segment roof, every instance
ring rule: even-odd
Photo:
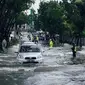
[[[30,44],[34,44],[36,43],[29,41],[28,43],[27,41],[23,43]]]
[[[25,42],[20,46],[24,46],[35,45],[36,47],[36,44],[32,42]]]

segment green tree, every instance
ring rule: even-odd
[[[85,2],[84,1],[70,0],[70,2],[63,0],[62,5],[61,3],[62,7],[63,5],[64,11],[66,18],[67,23],[69,23],[69,26],[73,28],[71,28],[72,32],[72,35],[76,37],[75,38],[77,42],[76,41],[77,45],[80,45],[81,47],[81,39],[82,33],[84,29],[85,25],[85,12],[84,14],[85,10]]]
[[[34,27],[35,23],[35,22],[37,18],[37,14],[36,14],[34,9],[32,8],[30,11],[30,15],[28,17],[28,23],[31,28],[31,30],[34,30],[35,26]]]
[[[20,14],[16,19],[16,23],[17,25],[21,25],[27,23],[28,23],[28,15],[27,15],[22,12]]]
[[[39,17],[38,16],[40,26],[40,30],[41,29],[45,31],[47,31],[51,34],[49,35],[53,35],[51,36],[55,35],[56,33],[60,34],[60,37],[62,37],[63,33],[63,18],[62,20],[63,13],[63,9],[57,1],[52,1],[48,2],[41,2],[40,7],[38,11],[38,15]]]
[[[9,36],[11,28],[12,28],[15,23],[16,18],[18,17],[21,12],[27,9],[29,9],[29,7],[30,7],[32,2],[34,1],[32,0],[1,0],[0,3],[0,41],[1,43],[3,39],[6,39],[8,41]],[[1,49],[1,45],[0,43],[0,47]]]

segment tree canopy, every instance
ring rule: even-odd
[[[3,34],[7,33],[8,30],[8,33],[11,27],[12,25],[13,27],[13,23],[14,24],[17,17],[17,16],[21,17],[19,16],[23,15],[21,12],[27,9],[29,9],[29,8],[33,2],[33,0],[1,0],[0,3],[0,32]],[[6,32],[5,33],[5,31],[6,31]]]
[[[6,39],[7,40],[9,36],[11,28],[13,27],[16,22],[15,22],[18,16],[18,21],[20,16],[21,19],[21,16],[26,17],[22,14],[24,13],[21,13],[21,12],[26,10],[30,8],[28,7],[30,7],[33,2],[34,4],[34,0],[0,0],[0,41],[1,43],[2,39]]]
[[[54,34],[58,32],[58,28],[61,28],[62,26],[62,18],[63,12],[61,11],[63,11],[59,4],[57,4],[59,3],[55,1],[52,1],[48,2],[44,2],[46,3],[42,2],[41,1],[40,7],[39,11],[38,9],[39,17],[40,28],[44,30],[50,32],[48,33],[53,34],[54,32]]]
[[[73,37],[77,38],[75,37],[81,38],[83,32],[83,34],[84,34],[85,24],[85,0],[69,0],[71,1],[66,0],[62,0],[62,2],[53,1],[45,2],[41,2],[40,5],[38,12],[38,20],[39,24],[38,24],[39,26],[38,27],[43,30],[46,31],[47,31],[51,34],[53,34],[51,35],[58,33],[61,37],[59,38],[62,38],[62,36],[66,35],[66,37],[70,37],[69,36]]]

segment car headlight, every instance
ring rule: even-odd
[[[22,55],[18,55],[18,58],[23,59],[23,56]]]

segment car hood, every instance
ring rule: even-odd
[[[30,53],[20,53],[18,54],[24,57],[24,58],[27,57],[37,57],[41,55],[41,53],[37,53],[34,52]]]

